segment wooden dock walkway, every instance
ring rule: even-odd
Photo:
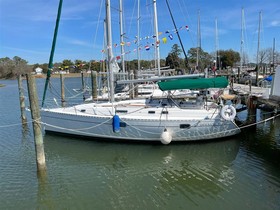
[[[229,91],[241,98],[241,102],[246,105],[247,103],[248,98],[253,97],[258,108],[265,109],[273,110],[277,113],[280,112],[280,97],[276,96],[270,95],[270,88],[259,87],[246,85],[242,84],[233,83],[233,84]]]

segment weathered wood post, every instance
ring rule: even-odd
[[[248,99],[246,103],[247,103],[247,108],[248,112],[247,121],[248,124],[251,124],[256,122],[257,106],[257,98],[258,97],[250,95]]]
[[[22,124],[25,125],[27,124],[27,118],[25,112],[25,99],[23,91],[22,81],[22,77],[20,73],[18,76],[18,82],[19,96],[20,106],[21,116]]]
[[[249,79],[249,90],[251,94],[252,88],[252,81],[253,80]]]
[[[237,83],[240,84],[240,67],[238,67],[238,72],[237,79]]]
[[[133,99],[134,97],[134,84],[133,83],[129,83],[129,95],[130,99]],[[129,79],[132,80],[134,79],[134,75],[132,69],[130,72],[129,78],[130,77]]]
[[[82,85],[83,99],[85,102],[85,94],[84,93],[85,89],[84,78],[84,73],[82,69],[81,71],[81,75]]]
[[[91,71],[91,77],[92,93],[92,100],[96,100],[97,98],[97,72],[92,70]]]
[[[61,90],[61,104],[63,108],[65,105],[65,96],[64,83],[64,79],[65,79],[63,74],[60,74],[60,78]]]
[[[41,124],[40,120],[41,120],[38,102],[38,98],[35,81],[34,77],[30,74],[27,74],[27,81],[29,97],[30,106],[32,119],[33,125],[34,140],[35,146],[36,158],[37,168],[38,172],[42,172],[46,170],[45,158],[43,140],[41,128]]]
[[[133,88],[134,86],[134,96],[135,98],[138,97],[138,84],[134,84]],[[137,78],[138,80],[138,73],[136,69],[134,69],[133,73],[135,81]]]

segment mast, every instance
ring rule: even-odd
[[[261,23],[262,17],[262,13],[260,10],[259,15],[259,19],[258,34],[258,41],[257,54],[257,58],[256,73],[256,87],[258,83],[259,69],[259,58],[260,42],[260,35]]]
[[[124,39],[123,24],[123,0],[120,0],[119,3],[119,7],[120,17],[119,22],[120,20],[120,39],[121,43],[124,43]],[[122,70],[123,74],[125,71],[125,53],[124,46],[125,45],[121,44],[121,56]]]
[[[140,17],[141,19],[140,14],[140,0],[138,0],[138,8],[137,23],[137,53],[138,69],[138,73],[140,70],[140,48],[139,50],[140,46]]]
[[[273,66],[272,71],[273,73],[275,69],[275,37],[273,40],[273,44],[272,57],[272,68]]]
[[[177,33],[178,38],[183,51],[183,53],[185,57],[185,64],[188,69],[188,59],[184,48],[181,40],[180,35],[175,22],[173,16],[169,5],[168,0],[166,0],[167,5],[172,21],[174,26]]]
[[[240,45],[241,43],[240,50],[240,71],[242,74],[243,68],[243,62],[244,62],[243,60],[244,56],[243,58],[244,50],[243,46],[244,42],[244,29],[243,31],[244,27],[244,8],[242,8],[241,17],[241,41]],[[238,79],[239,81],[239,76],[241,75],[238,75]]]
[[[111,12],[110,0],[106,0],[106,4],[105,2],[106,8],[106,26],[107,50],[107,56],[108,54],[107,62],[109,69],[109,80],[110,98],[110,102],[113,103],[114,101],[114,79],[113,70],[112,72],[113,67],[112,63],[114,58],[113,59],[112,46],[112,38],[111,21]]]
[[[157,15],[157,11],[156,0],[153,0],[154,12],[154,27],[156,39],[155,47],[156,53],[156,59],[158,72],[158,76],[160,76],[160,58],[159,43],[158,25]]]
[[[197,54],[196,65],[198,71],[199,63],[199,54],[201,47],[201,38],[200,23],[200,10],[198,10],[198,21],[197,25],[198,23],[197,34]]]
[[[218,55],[218,31],[217,27],[218,29],[217,22],[217,18],[215,18],[215,60],[216,58],[215,65],[215,72],[217,69]]]
[[[53,67],[53,60],[55,49],[57,36],[58,30],[60,19],[62,6],[63,0],[60,0],[58,10],[57,16],[55,29],[53,39],[52,45],[51,52],[49,60],[47,75],[43,96],[42,103],[42,107],[44,106],[45,96],[46,96],[46,92],[49,82],[51,76],[51,72]]]

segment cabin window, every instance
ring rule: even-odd
[[[120,122],[120,127],[126,127],[126,123],[124,122]]]
[[[80,112],[85,112],[86,110],[85,109],[81,109]]]
[[[190,124],[180,124],[180,129],[186,129],[190,128]]]
[[[168,111],[162,111],[162,114],[168,114]]]
[[[116,110],[116,113],[127,113],[129,111],[125,110]]]
[[[148,111],[148,114],[155,114],[155,111]]]

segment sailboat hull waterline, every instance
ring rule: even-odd
[[[234,135],[240,132],[238,126],[231,120],[223,119],[220,107],[204,109],[202,105],[201,109],[186,107],[188,108],[175,107],[170,104],[166,106],[159,103],[165,103],[165,101],[148,99],[144,104],[142,100],[129,100],[125,102],[119,102],[114,105],[114,109],[110,103],[95,104],[95,103],[84,104],[66,108],[42,109],[41,112],[42,121],[46,132],[51,132],[88,137],[103,139],[115,139],[119,141],[125,140],[134,141],[145,141],[149,142],[154,141],[162,142],[164,145],[174,141],[194,141],[215,139]],[[185,104],[182,106],[192,106]]]

